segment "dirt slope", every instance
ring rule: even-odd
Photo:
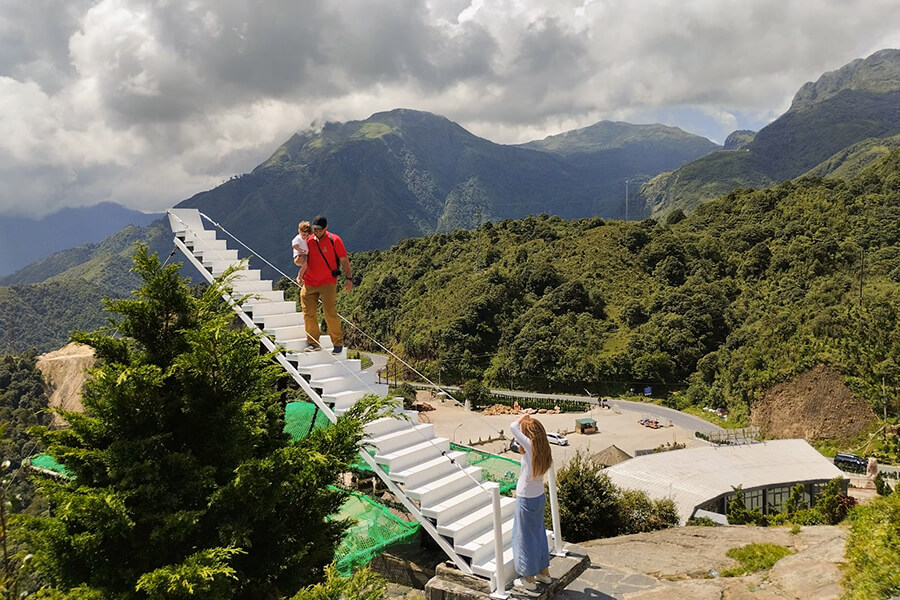
[[[876,418],[868,402],[853,395],[838,372],[829,366],[819,365],[787,382],[774,386],[752,407],[751,422],[761,428],[761,433],[768,438],[803,438],[808,440],[853,438],[863,432]]]
[[[86,377],[86,369],[93,367],[95,361],[92,349],[86,346],[70,343],[62,348],[39,356],[37,360],[37,367],[42,373],[51,390],[49,402],[50,407],[73,411],[82,411],[81,389]],[[65,423],[61,417],[54,415],[53,425],[61,425]]]

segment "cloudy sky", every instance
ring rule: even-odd
[[[293,133],[330,120],[362,119],[378,111],[404,106],[443,114],[478,135],[502,143],[523,142],[607,119],[674,125],[720,142],[734,129],[762,127],[787,109],[794,93],[805,82],[885,47],[900,47],[900,2],[894,0],[75,0],[0,0],[0,214],[40,216],[67,206],[85,206],[109,199],[140,210],[159,211],[259,164]]]

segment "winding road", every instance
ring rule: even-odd
[[[606,403],[614,410],[633,412],[663,420],[671,420],[673,424],[693,432],[698,431],[707,435],[713,432],[720,432],[724,429],[704,419],[672,409],[654,404],[624,400],[606,399]],[[557,394],[503,390],[490,390],[492,394],[516,397],[538,398],[554,400],[567,400],[598,406],[599,398],[594,396]],[[374,353],[365,353],[374,363],[368,370],[377,372],[387,365],[387,356]],[[458,386],[439,386],[431,384],[412,383],[415,387],[423,389],[440,389],[455,392],[460,391]]]

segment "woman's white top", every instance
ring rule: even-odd
[[[514,421],[510,426],[511,432],[517,441],[525,451],[521,458],[521,470],[518,480],[516,490],[516,496],[524,498],[532,498],[541,496],[544,492],[544,488],[543,477],[537,478],[532,478],[532,465],[533,451],[530,439],[521,432],[519,421]]]

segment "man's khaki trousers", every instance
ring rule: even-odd
[[[318,347],[321,334],[318,321],[318,302],[321,298],[324,315],[329,335],[334,346],[343,346],[342,330],[336,307],[337,289],[337,283],[314,287],[303,285],[300,296],[304,319],[307,342]]]

